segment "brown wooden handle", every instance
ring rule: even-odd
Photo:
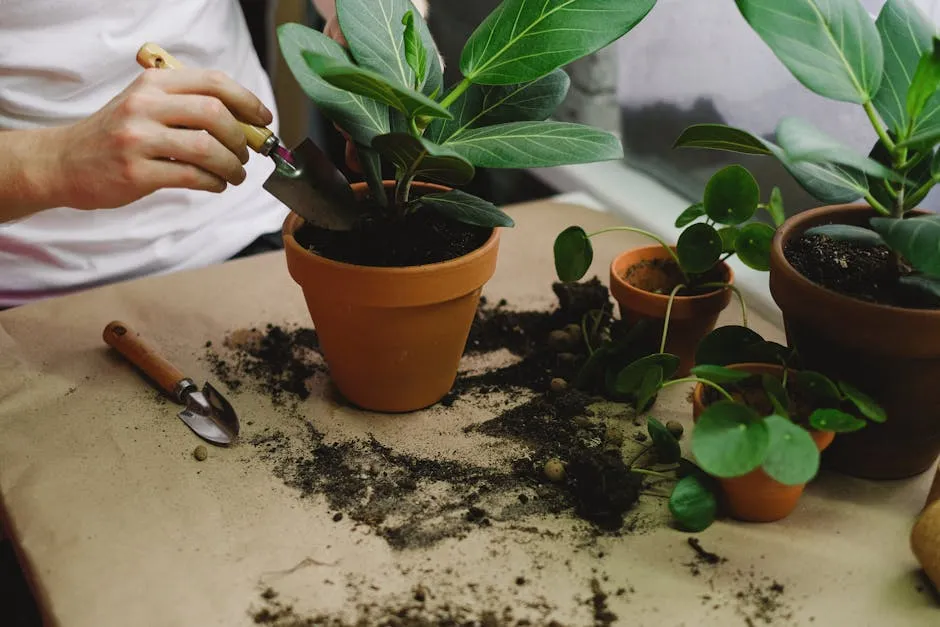
[[[179,69],[185,67],[182,63],[158,45],[154,43],[146,43],[139,50],[137,54],[137,61],[143,68]],[[243,122],[239,122],[245,135],[248,145],[257,152],[264,154],[262,150],[268,140],[273,136],[273,132],[266,128],[252,125]]]
[[[177,384],[186,377],[181,371],[159,354],[157,350],[126,324],[120,321],[113,321],[106,326],[103,333],[104,342],[115,349],[152,379],[167,393],[176,398]]]

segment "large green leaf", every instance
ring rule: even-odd
[[[436,44],[423,18],[409,0],[336,0],[337,17],[344,35],[348,41],[351,53],[359,66],[377,73],[400,87],[415,88],[415,74],[407,61],[405,45],[403,18],[408,11],[412,11],[414,28],[426,52],[424,63],[426,67],[425,78],[417,87],[425,96],[442,87],[442,70]]]
[[[581,226],[570,226],[564,230],[556,237],[553,248],[556,273],[561,282],[572,282],[580,280],[587,272],[593,261],[593,247],[587,234]]]
[[[933,37],[931,49],[922,56],[913,77],[907,99],[907,112],[911,119],[918,120],[928,100],[937,94],[938,86],[940,86],[940,39]]]
[[[704,273],[711,269],[718,261],[723,249],[722,238],[714,228],[708,224],[701,222],[690,225],[680,235],[677,241],[676,250],[682,270],[687,273],[695,274]]]
[[[364,146],[356,144],[356,147],[358,159],[363,172],[363,176],[369,188],[371,196],[381,207],[387,207],[389,202],[388,196],[385,189],[382,168],[381,155],[370,146]]]
[[[417,201],[423,206],[429,208],[460,222],[485,227],[511,227],[515,225],[513,219],[490,202],[459,190],[451,190],[446,192],[424,195]]]
[[[746,327],[734,325],[727,325],[716,328],[703,338],[696,347],[695,360],[695,365],[716,365],[723,366],[735,363],[745,363],[753,361],[759,347],[766,342],[758,333]]]
[[[798,117],[785,117],[779,123],[776,130],[777,141],[786,154],[789,163],[809,162],[822,164],[831,163],[846,166],[873,176],[893,180],[902,180],[899,176],[890,169],[870,158],[859,154],[828,136],[808,122]]]
[[[704,207],[702,203],[695,203],[684,210],[675,220],[674,225],[677,228],[682,228],[690,224],[700,217],[705,215]]]
[[[425,135],[439,144],[468,129],[510,122],[539,121],[547,119],[564,99],[570,86],[570,78],[563,69],[558,69],[544,77],[527,83],[495,86],[483,85],[473,85],[448,107],[454,115],[454,120],[434,119]]]
[[[935,307],[940,306],[940,278],[919,274],[913,274],[898,278],[899,285],[907,292],[921,300]]]
[[[864,428],[867,424],[864,420],[835,408],[819,408],[812,412],[808,420],[810,425],[815,429],[822,431],[830,431],[838,433],[850,433]]]
[[[884,423],[887,419],[887,415],[885,410],[872,397],[845,381],[839,381],[837,385],[848,400],[852,402],[855,406],[864,416],[873,421],[879,423]]]
[[[619,139],[606,131],[575,123],[546,121],[542,122],[514,122],[466,130],[443,144],[451,148],[476,166],[491,168],[524,168],[547,167],[619,159],[623,157],[623,150]]]
[[[737,6],[745,19],[798,81],[814,92],[827,98],[861,104],[871,100],[878,91],[881,81],[884,56],[880,37],[874,23],[859,0],[736,0]]]
[[[864,174],[856,170],[833,164],[827,164],[808,162],[792,162],[787,156],[784,150],[771,142],[765,142],[768,147],[784,168],[790,173],[803,189],[818,200],[829,203],[846,203],[851,202],[865,195],[868,190],[867,180]]]
[[[746,154],[765,155],[772,154],[764,142],[746,131],[725,125],[719,124],[699,124],[687,127],[675,142],[673,147],[690,147],[714,149]]]
[[[760,190],[757,182],[751,173],[745,168],[739,165],[730,165],[716,172],[709,180],[706,185],[703,196],[703,203],[705,211],[710,219],[720,224],[731,225],[737,225],[749,220],[755,213],[760,200]]]
[[[741,381],[750,378],[752,373],[742,370],[737,370],[717,365],[703,364],[692,367],[689,372],[699,379],[703,379],[718,384],[732,383]]]
[[[426,96],[412,89],[389,82],[381,75],[375,72],[358,67],[352,63],[314,52],[303,51],[303,57],[310,69],[331,85],[375,100],[389,105],[411,117],[423,116],[451,118],[452,114],[446,109]]]
[[[616,375],[615,390],[621,394],[635,394],[640,390],[647,372],[651,370],[660,370],[660,382],[670,379],[678,369],[680,360],[677,356],[667,353],[655,353],[640,358],[626,366]]]
[[[505,0],[479,25],[466,43],[460,58],[460,69],[465,77],[478,84],[509,84],[531,81],[611,44],[628,32],[647,15],[654,5],[656,0]]]
[[[930,215],[903,219],[873,217],[870,222],[873,229],[881,235],[889,247],[901,255],[917,270],[931,276],[940,277],[940,215]]]
[[[428,71],[428,55],[427,50],[416,30],[415,25],[415,11],[410,10],[405,13],[402,22],[405,28],[403,36],[405,57],[408,65],[415,75],[415,80],[414,85],[417,90],[422,87]]]
[[[357,143],[368,146],[376,135],[389,132],[389,115],[387,106],[372,99],[336,88],[312,72],[303,57],[303,51],[317,52],[342,61],[348,61],[347,54],[340,44],[320,32],[300,24],[286,22],[277,28],[280,49],[287,65],[298,84],[324,115],[346,131]]]
[[[765,473],[777,481],[786,485],[799,485],[810,481],[818,472],[820,460],[819,450],[809,432],[782,416],[772,415],[764,419],[769,432],[770,440],[766,458],[761,466]]]
[[[735,250],[740,260],[750,268],[760,271],[769,271],[770,265],[771,244],[775,233],[774,228],[762,222],[752,222],[741,228],[735,240]]]
[[[916,68],[921,57],[930,47],[930,42],[935,30],[930,20],[921,11],[913,0],[887,0],[877,18],[876,25],[882,41],[884,53],[884,70],[882,83],[873,101],[879,114],[899,137],[906,132],[910,121],[906,105],[907,94]]]
[[[475,171],[474,167],[462,157],[446,147],[437,145],[423,138],[415,137],[407,133],[390,133],[373,138],[372,147],[401,170],[411,173],[420,178],[449,185],[462,185],[473,179]]]
[[[769,430],[763,419],[750,407],[729,401],[719,401],[708,406],[701,414],[692,434],[692,451],[701,468],[711,475],[722,478],[731,478],[746,474],[762,464],[769,448]]]

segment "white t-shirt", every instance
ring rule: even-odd
[[[72,123],[95,112],[126,87],[142,70],[136,61],[136,52],[144,42],[156,42],[188,66],[220,69],[258,96],[272,112],[276,112],[271,85],[258,59],[237,0],[11,0],[0,0],[0,129],[25,129]],[[273,167],[271,160],[251,151],[246,181],[219,194],[181,189],[164,189],[129,205],[113,210],[83,211],[67,208],[51,209],[13,223],[0,224],[0,306],[16,305],[97,285],[149,274],[158,274],[215,263],[227,259],[262,234],[278,230],[289,210],[261,187]],[[277,133],[277,120],[269,127]]]

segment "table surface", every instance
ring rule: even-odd
[[[664,499],[641,499],[642,530],[617,537],[597,536],[574,515],[540,515],[512,523],[498,521],[423,549],[395,550],[379,535],[347,518],[334,523],[334,512],[321,497],[304,497],[283,482],[262,450],[247,441],[275,428],[301,443],[307,420],[334,442],[371,436],[395,452],[497,466],[519,454],[518,446],[463,429],[494,416],[487,404],[466,401],[399,416],[376,415],[335,404],[322,377],[310,381],[313,393],[294,413],[277,410],[267,396],[248,389],[226,394],[240,412],[242,441],[231,449],[210,448],[207,461],[194,461],[191,451],[200,442],[175,416],[176,411],[101,342],[101,331],[111,319],[122,319],[146,334],[193,379],[212,379],[203,344],[221,343],[230,331],[269,323],[311,325],[300,290],[289,277],[280,252],[188,272],[131,281],[0,313],[0,502],[5,532],[15,544],[49,624],[69,627],[250,625],[265,602],[260,593],[269,587],[300,616],[328,614],[354,619],[359,605],[411,598],[416,585],[428,588],[427,607],[458,603],[473,612],[511,607],[514,617],[572,625],[608,624],[593,604],[592,578],[610,595],[605,604],[623,625],[937,625],[937,602],[925,588],[907,542],[910,527],[926,496],[932,472],[905,481],[867,482],[822,472],[788,520],[766,525],[720,521],[695,538],[726,561],[695,567],[686,535],[670,528]],[[508,208],[518,225],[503,234],[498,270],[484,294],[524,310],[554,307],[552,243],[559,230],[573,223],[592,229],[612,224],[612,216],[574,205],[544,201]],[[597,239],[593,273],[606,283],[609,260],[619,251],[645,242],[630,234],[614,233]],[[676,386],[662,393],[653,411],[662,420],[691,421],[686,388]],[[750,325],[770,339],[783,340],[781,330],[753,316]],[[739,311],[729,306],[719,324],[738,324]],[[304,625],[281,618],[275,625]]]

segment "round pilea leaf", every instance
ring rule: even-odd
[[[746,225],[740,229],[735,242],[735,251],[742,262],[749,267],[759,271],[768,271],[770,267],[770,250],[775,231],[771,226],[763,223],[754,222]]]
[[[681,479],[674,488],[669,500],[669,509],[681,528],[689,532],[700,532],[710,526],[715,520],[718,507],[717,499],[714,493],[699,476],[692,474]]]
[[[665,425],[651,416],[647,418],[647,429],[656,451],[659,462],[666,464],[678,462],[681,457],[681,450],[678,441]]]
[[[686,209],[675,219],[675,228],[683,228],[705,214],[703,203],[697,203],[690,206]]]
[[[585,231],[580,226],[572,226],[567,228],[558,235],[554,243],[554,258],[556,273],[560,280],[564,282],[572,282],[580,280],[587,272],[593,261],[593,247]]]
[[[810,425],[817,430],[841,433],[853,432],[865,427],[868,424],[863,420],[837,409],[829,408],[821,408],[813,411],[809,418]]]
[[[679,237],[676,245],[678,257],[683,270],[693,274],[704,273],[713,267],[718,260],[722,252],[722,240],[717,231],[709,225],[704,223],[695,223],[686,228]]]
[[[731,165],[720,170],[707,182],[703,197],[703,203],[706,215],[717,223],[731,225],[743,223],[753,216],[760,201],[760,190],[757,182],[748,170],[739,165]]]
[[[882,423],[887,420],[887,415],[885,410],[873,399],[862,391],[843,381],[839,381],[838,386],[846,397],[855,405],[862,415],[875,422]]]
[[[810,396],[820,401],[839,402],[843,399],[839,390],[836,386],[829,378],[822,374],[814,371],[800,371],[793,374],[797,384]]]
[[[799,485],[810,481],[818,472],[820,460],[819,450],[809,432],[782,416],[772,415],[763,420],[769,432],[769,446],[762,468],[771,478],[786,485]]]
[[[640,384],[637,390],[635,407],[637,411],[645,411],[651,406],[654,399],[661,388],[663,380],[663,370],[661,366],[654,366],[645,370]]]
[[[769,434],[768,429],[761,417],[752,409],[744,405],[728,401],[720,401],[710,405],[704,410],[694,428],[692,439],[692,451],[701,468],[711,475],[722,478],[730,478],[744,475],[760,466],[765,458],[769,444]]]
[[[764,344],[764,339],[758,334],[747,327],[736,325],[726,325],[715,329],[703,338],[696,347],[695,364],[724,365],[753,361],[750,357],[756,347]]]
[[[624,394],[634,394],[639,390],[647,371],[658,367],[661,371],[661,382],[670,379],[678,369],[680,361],[676,355],[665,353],[655,353],[643,357],[631,363],[620,371],[616,376],[615,391]]]
[[[692,367],[689,372],[698,378],[707,380],[717,384],[736,382],[749,378],[751,374],[742,370],[735,370],[721,366],[705,364]]]
[[[734,253],[736,249],[736,244],[737,238],[740,232],[739,228],[735,226],[726,226],[718,229],[718,233],[722,241],[722,253]]]

